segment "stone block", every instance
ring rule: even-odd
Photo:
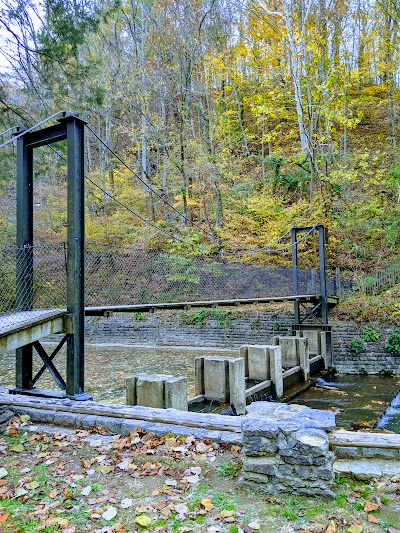
[[[172,377],[165,380],[165,385],[164,398],[165,408],[172,408],[183,411],[188,411],[187,382],[187,377]]]
[[[283,385],[282,360],[281,350],[280,346],[270,346],[268,347],[270,366],[270,373],[271,379],[273,386],[273,391],[276,398],[282,397],[284,392]]]
[[[137,377],[136,376],[126,377],[126,404],[129,405],[137,405],[136,386]]]
[[[297,340],[302,338],[295,336],[277,336],[272,338],[272,345],[279,345],[281,348],[282,366],[286,368],[291,368],[300,364],[300,360],[299,358]]]
[[[386,459],[393,460],[397,459],[397,454],[398,450],[391,449],[377,448],[361,448],[361,453],[364,458],[369,459],[367,458],[376,459]]]
[[[321,355],[321,335],[320,337],[321,332],[317,330],[300,330],[300,336],[308,339],[309,354],[314,356],[317,355]]]
[[[279,461],[274,457],[251,457],[243,456],[243,470],[247,472],[253,472],[266,475],[273,476],[277,476],[279,467]]]
[[[228,362],[229,384],[229,402],[233,407],[237,415],[242,415],[246,413],[245,379],[245,367],[243,358],[233,358]]]
[[[268,347],[264,345],[248,345],[248,375],[249,379],[257,381],[264,381],[270,378],[270,371],[269,354]]]
[[[304,338],[296,337],[296,348],[299,360],[299,364],[303,373],[304,381],[308,381],[310,377],[310,364],[309,353],[308,338]]]
[[[229,402],[229,373],[228,358],[220,357],[204,356],[204,388],[205,390],[204,395],[209,400],[214,400],[223,403]]]
[[[264,456],[275,455],[278,450],[276,439],[268,438],[263,436],[257,435],[252,435],[247,432],[243,435],[242,443],[243,445],[242,454],[246,456]]]
[[[245,377],[248,377],[249,375],[248,356],[248,345],[241,345],[239,349],[239,357],[243,358],[244,359]]]
[[[333,448],[334,453],[337,458],[340,459],[355,459],[359,457],[360,457],[360,455],[361,449],[357,447],[349,447],[345,446],[345,447],[338,446]]]
[[[140,405],[148,407],[161,408],[165,407],[164,398],[164,382],[166,378],[170,378],[171,376],[152,374],[147,375],[145,374],[137,375],[136,388],[136,393],[137,405]]]
[[[204,395],[205,393],[204,376],[204,357],[196,357],[195,360],[195,395]]]

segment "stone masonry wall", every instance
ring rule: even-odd
[[[270,344],[273,336],[286,335],[290,332],[293,318],[291,313],[277,312],[268,309],[250,308],[227,308],[207,309],[193,308],[189,311],[161,312],[150,314],[139,313],[125,314],[116,314],[109,318],[92,318],[87,320],[86,329],[86,339],[88,343],[111,344],[128,344],[206,347],[237,348],[244,344]],[[378,373],[383,370],[400,374],[400,357],[395,357],[384,351],[383,345],[392,332],[391,328],[381,328],[379,341],[373,342],[365,342],[363,336],[364,328],[350,323],[333,323],[334,365],[338,372],[347,373]],[[354,342],[363,345],[355,350],[351,348]]]
[[[327,431],[335,430],[335,418],[333,413],[309,408],[304,406],[265,402],[255,402],[247,407],[248,417],[243,417],[242,424],[243,446],[242,450],[243,460],[242,474],[239,483],[269,494],[292,493],[313,496],[335,497],[332,488],[334,477],[333,467],[334,455],[330,452]]]

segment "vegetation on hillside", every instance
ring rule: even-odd
[[[105,145],[87,131],[86,170],[87,239],[93,243],[126,244],[146,242],[153,247],[167,245],[227,249],[231,247],[263,248],[294,224],[307,226],[322,221],[329,231],[328,262],[355,272],[389,261],[399,250],[400,168],[397,152],[399,98],[398,75],[400,0],[325,1],[253,0],[242,2],[219,0],[91,0],[80,4],[69,0],[44,0],[39,7],[25,0],[0,1],[2,51],[0,97],[0,131],[16,124],[32,125],[62,108],[82,114]],[[66,237],[65,146],[61,143],[52,149],[40,148],[35,157],[35,220],[37,240],[59,241]],[[15,149],[11,143],[0,151],[0,224],[2,245],[13,242],[15,227]],[[107,148],[118,153],[118,160]]]

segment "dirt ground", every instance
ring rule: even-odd
[[[101,428],[95,428],[92,432],[33,426],[26,417],[14,417],[0,436],[0,533],[56,532],[69,533],[94,532],[98,533],[151,531],[160,532],[251,533],[255,531],[283,533],[296,532],[324,533],[347,532],[351,533],[376,532],[400,533],[400,477],[366,484],[343,478],[335,479],[335,499],[307,498],[290,495],[269,496],[246,489],[238,484],[241,465],[240,448],[197,440],[193,437],[174,437],[168,434],[161,438],[136,430],[127,437],[110,436]]]

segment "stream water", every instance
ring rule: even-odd
[[[138,372],[155,373],[165,373],[178,376],[183,375],[188,377],[188,396],[194,396],[194,357],[201,355],[221,355],[238,356],[238,350],[204,349],[195,348],[187,349],[180,347],[156,348],[121,345],[87,345],[85,359],[85,391],[93,395],[96,401],[107,403],[125,403],[125,378]],[[397,378],[375,376],[337,375],[331,379],[338,388],[338,392],[312,388],[298,396],[292,403],[299,403],[315,408],[337,411],[337,427],[350,427],[355,424],[361,427],[372,427],[386,410],[386,415],[380,419],[378,427],[400,433],[400,383]],[[6,388],[15,386],[15,357],[14,352],[0,356],[0,385]],[[39,388],[57,389],[49,373],[45,372],[38,383]],[[64,375],[62,361],[65,366],[65,349],[56,356],[56,365]],[[41,366],[41,361],[36,357],[34,363],[36,372]],[[55,345],[46,344],[46,349],[50,354]]]
[[[186,349],[181,347],[159,348],[140,347],[127,345],[86,345],[85,350],[85,392],[93,395],[95,400],[104,403],[125,403],[125,378],[138,373],[160,373],[188,377],[188,396],[194,396],[194,358],[201,355],[225,355],[234,356],[238,355],[238,351],[220,350],[212,348],[204,350],[194,348]],[[15,387],[15,354],[11,352],[0,356],[0,386],[6,387]],[[36,385],[43,389],[47,388],[57,390],[55,383],[49,373],[45,372]],[[61,363],[65,361],[65,347],[56,356],[55,363],[61,374],[65,375],[64,368]],[[35,354],[34,359],[34,374],[41,366],[41,362]],[[49,354],[57,346],[46,342],[44,346]]]
[[[376,423],[385,412],[399,391],[400,385],[398,378],[391,377],[352,375],[339,374],[328,379],[338,390],[329,390],[313,387],[296,397],[291,403],[301,404],[313,408],[330,410],[337,413],[336,418],[337,427],[351,428],[358,427],[373,428]],[[392,412],[379,421],[379,428],[400,433],[400,394],[397,409],[393,408]]]

